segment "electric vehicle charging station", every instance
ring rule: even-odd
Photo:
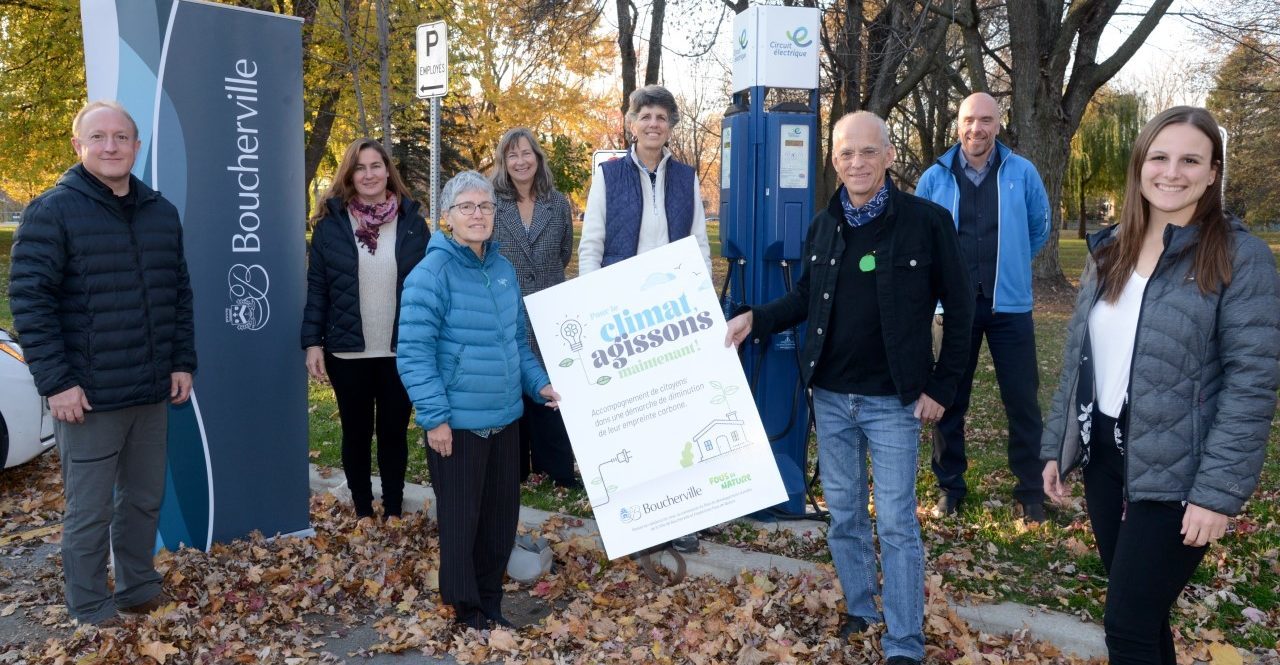
[[[813,215],[818,147],[818,60],[820,11],[814,7],[752,6],[734,18],[733,97],[722,123],[720,228],[723,254],[730,264],[722,299],[727,316],[740,306],[766,303],[792,290],[801,273],[803,243]],[[803,326],[773,335],[765,344],[745,344],[740,355],[789,499],[773,508],[773,514],[799,515],[805,512],[809,408],[805,389],[799,381],[799,346],[803,339]]]

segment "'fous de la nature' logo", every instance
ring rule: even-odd
[[[228,273],[228,287],[231,304],[226,310],[226,322],[238,330],[260,330],[268,323],[270,312],[267,296],[269,288],[269,277],[267,272],[261,265],[250,265],[237,264],[232,266]]]

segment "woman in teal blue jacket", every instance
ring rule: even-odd
[[[519,507],[519,419],[523,412],[522,392],[548,408],[557,408],[559,398],[527,341],[521,292],[514,268],[491,239],[495,207],[492,184],[478,172],[465,171],[445,184],[441,197],[451,235],[433,234],[425,257],[407,278],[402,296],[397,363],[401,378],[416,409],[418,423],[426,433],[428,467],[436,499],[441,554],[440,587],[442,601],[454,608],[457,624],[479,629],[493,624],[511,626],[501,613],[503,576],[514,541]]]

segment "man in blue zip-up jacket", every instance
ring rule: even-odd
[[[964,427],[980,345],[986,335],[1009,425],[1008,460],[1017,482],[1014,493],[1028,522],[1044,521],[1044,498],[1038,453],[1043,421],[1037,399],[1038,378],[1032,311],[1033,302],[1031,260],[1048,239],[1050,218],[1048,196],[1035,166],[996,140],[1000,127],[1000,111],[993,96],[976,92],[961,103],[957,125],[958,144],[945,153],[922,175],[915,194],[950,209],[976,298],[969,363],[954,401],[936,427],[933,469],[942,493],[934,512],[940,516],[957,512],[967,492]]]

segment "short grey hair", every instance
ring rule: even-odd
[[[626,120],[628,125],[635,121],[641,109],[648,106],[657,106],[667,111],[670,124],[673,128],[679,122],[679,113],[676,101],[672,93],[663,86],[654,84],[645,86],[634,90],[629,97],[628,109],[626,113]]]
[[[469,191],[480,191],[487,195],[490,202],[494,202],[494,190],[491,181],[475,170],[467,170],[459,173],[446,182],[441,193],[441,210],[446,214],[452,207],[457,197],[462,194]]]

